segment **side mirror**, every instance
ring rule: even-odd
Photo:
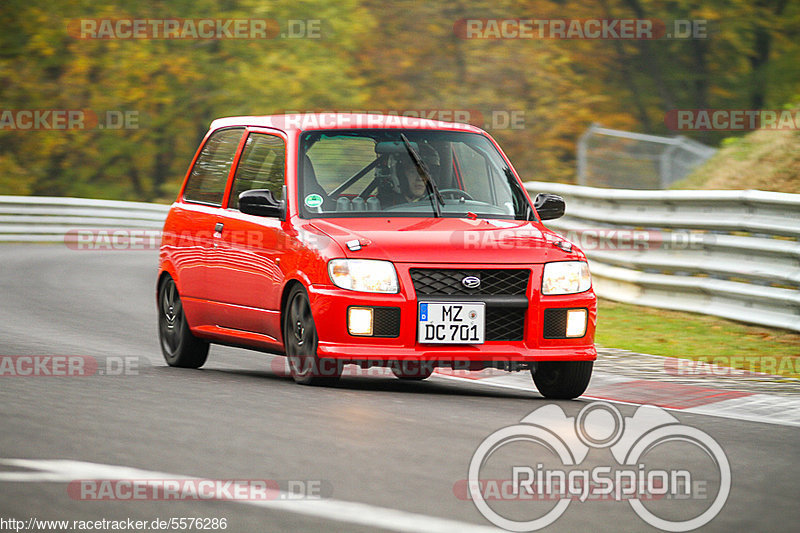
[[[276,200],[272,192],[266,189],[255,189],[242,192],[239,196],[239,210],[243,213],[259,216],[276,217],[281,220],[285,220],[285,202]]]
[[[538,193],[534,201],[534,207],[542,220],[547,220],[556,219],[564,215],[565,211],[565,203],[562,197],[557,195],[546,193]]]

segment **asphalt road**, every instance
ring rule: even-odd
[[[495,430],[514,424],[537,408],[554,404],[574,417],[590,400],[548,402],[532,390],[507,389],[437,376],[418,384],[383,376],[349,376],[331,388],[303,387],[274,370],[273,356],[225,347],[212,347],[207,365],[198,371],[166,367],[158,348],[154,291],[157,254],[152,251],[74,251],[62,246],[7,245],[0,248],[0,356],[88,356],[106,371],[127,358],[130,370],[122,375],[0,377],[0,530],[9,529],[7,519],[98,520],[167,520],[174,517],[225,518],[228,531],[468,531],[471,526],[491,526],[470,501],[456,497],[453,486],[466,478],[470,460],[478,445]],[[718,442],[729,460],[732,476],[730,495],[722,511],[702,529],[709,531],[796,531],[800,510],[797,505],[799,428],[692,414],[673,413],[681,423],[701,430]],[[278,480],[280,486],[322,487],[324,499],[264,503],[212,501],[86,501],[69,492],[70,481],[90,479],[172,479],[184,476],[220,480]],[[572,502],[564,514],[544,531],[655,531],[625,501]],[[680,447],[665,445],[654,459],[667,466],[677,464],[713,478],[709,457],[689,457]],[[703,502],[671,502],[667,514],[677,520]],[[610,456],[593,449],[582,464],[584,468],[609,464]],[[521,502],[501,502],[511,515],[525,515]],[[630,416],[637,406],[617,404],[623,415]]]

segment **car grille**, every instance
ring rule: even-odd
[[[374,307],[373,326],[373,335],[376,337],[398,337],[400,333],[400,324],[401,310],[397,307]]]
[[[512,308],[488,307],[486,311],[485,336],[487,341],[521,341],[524,337],[524,322],[526,310],[521,308]]]
[[[525,296],[531,271],[524,269],[411,269],[410,273],[417,295],[426,296],[443,296],[458,295],[491,296],[510,295]],[[469,276],[477,277],[481,281],[480,286],[474,289],[469,289],[462,284],[462,280]]]
[[[546,309],[544,312],[543,337],[547,339],[552,339],[565,338],[567,321],[567,309],[553,308],[555,309]]]
[[[465,297],[474,297],[474,301],[486,301],[485,341],[520,341],[524,339],[524,327],[527,302],[523,299],[526,295],[531,271],[524,269],[411,269],[410,274],[418,297],[439,297],[458,296],[461,301]],[[492,302],[492,297],[522,297],[522,305],[510,306],[496,300]],[[462,280],[470,275],[481,279],[480,287],[469,289],[462,284]]]

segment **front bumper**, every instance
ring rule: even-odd
[[[323,357],[365,363],[369,366],[378,366],[395,361],[413,360],[436,361],[436,366],[464,368],[473,362],[472,369],[493,366],[502,367],[504,363],[529,363],[546,360],[581,361],[595,360],[597,356],[594,341],[596,318],[596,297],[591,290],[577,294],[541,297],[536,279],[542,275],[534,269],[529,283],[524,321],[524,334],[521,340],[488,341],[479,345],[431,345],[417,343],[418,301],[407,268],[398,268],[402,292],[395,294],[370,294],[340,289],[331,285],[313,285],[308,288],[311,306],[319,339],[318,354]],[[399,335],[395,337],[375,337],[353,336],[348,333],[347,310],[350,306],[367,307],[394,307],[400,309]],[[543,327],[545,309],[584,308],[588,310],[588,319],[585,336],[578,338],[545,338]],[[448,300],[444,297],[422,297],[423,300]]]

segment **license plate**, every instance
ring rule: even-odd
[[[485,316],[485,304],[469,302],[421,302],[419,306],[418,325],[418,342],[422,343],[453,344],[484,344]]]

